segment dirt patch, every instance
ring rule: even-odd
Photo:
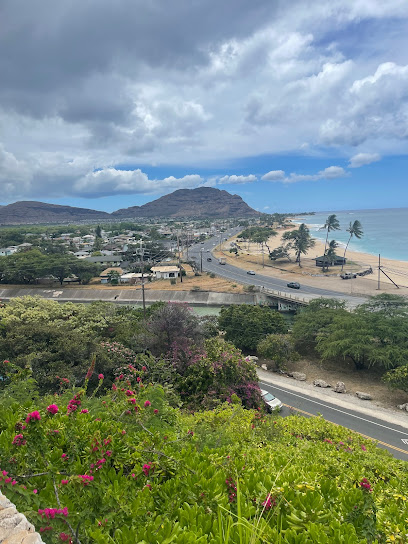
[[[308,358],[303,358],[297,362],[288,365],[286,370],[292,372],[296,371],[304,373],[307,378],[305,383],[312,384],[315,379],[322,379],[333,386],[339,381],[344,382],[348,393],[355,396],[356,391],[362,391],[372,395],[372,402],[381,407],[395,410],[397,405],[408,402],[408,394],[400,390],[392,390],[385,384],[381,380],[382,373],[375,369],[361,371],[357,371],[352,363],[344,361],[333,361],[323,362],[318,359]],[[265,361],[260,359],[261,364]]]

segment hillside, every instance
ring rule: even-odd
[[[129,218],[136,217],[152,218],[155,217],[176,217],[180,218],[185,217],[199,218],[238,217],[246,217],[258,215],[259,213],[247,205],[239,195],[232,195],[226,191],[208,187],[202,187],[195,189],[181,189],[141,206],[135,206],[118,210],[111,215]]]
[[[90,209],[59,205],[33,201],[21,201],[0,207],[0,224],[7,225],[49,223],[60,223],[72,221],[78,221],[104,219],[108,219],[111,215],[101,211],[97,211]]]
[[[21,201],[0,207],[0,225],[59,223],[82,221],[112,220],[117,221],[124,219],[141,218],[207,218],[248,217],[260,214],[251,208],[237,195],[232,195],[226,191],[207,187],[202,187],[195,189],[186,189],[178,190],[141,206],[134,206],[118,210],[110,214],[106,212],[83,208],[59,205],[33,201]]]

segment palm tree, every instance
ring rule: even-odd
[[[329,233],[332,231],[336,230],[340,230],[340,224],[335,214],[330,214],[332,215],[329,215],[324,225],[321,229],[322,230],[327,230],[327,233],[325,242],[324,255],[326,255],[326,250],[328,239]]]
[[[338,246],[338,244],[336,240],[331,240],[327,248],[326,256],[327,258],[326,263],[328,268],[329,263],[331,263],[333,258],[335,258],[336,254],[335,251]]]
[[[354,236],[358,239],[360,239],[363,235],[362,225],[361,224],[359,220],[355,220],[354,222],[350,222],[349,226],[346,230],[350,235],[346,246],[344,252],[342,267],[342,272],[343,270],[345,261],[345,257],[347,249],[352,237]]]
[[[296,253],[296,260],[301,268],[301,254],[307,254],[308,250],[315,246],[315,240],[311,237],[310,232],[306,224],[301,224],[298,229],[293,231],[287,232],[283,235],[282,239],[289,240],[291,245]]]

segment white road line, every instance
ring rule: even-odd
[[[404,435],[406,436],[407,432],[401,431],[373,421],[364,418],[344,411],[337,408],[332,407],[311,399],[308,397],[303,397],[297,394],[269,383],[263,382],[258,382],[264,385],[268,385],[266,386],[272,387],[286,393],[288,393],[301,399],[310,402],[317,404],[325,408],[336,411],[338,412],[372,424]]]

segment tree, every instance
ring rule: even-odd
[[[295,317],[294,323],[292,329],[292,336],[295,342],[295,347],[303,352],[307,352],[311,349],[315,349],[316,345],[317,337],[327,326],[331,324],[336,316],[347,312],[345,308],[345,302],[334,299],[326,299],[323,298],[311,300],[308,305],[300,310]]]
[[[291,244],[287,244],[278,247],[273,250],[269,253],[269,258],[274,261],[280,259],[286,258],[289,261],[291,261],[290,254],[289,252],[291,247]]]
[[[299,356],[295,350],[293,340],[289,335],[277,334],[272,334],[267,336],[262,340],[260,342],[257,347],[257,354],[262,357],[268,359],[267,363],[266,363],[268,370],[273,366],[277,369],[281,369],[285,368],[286,364],[297,360]]]
[[[108,282],[112,285],[118,285],[120,277],[120,273],[116,270],[112,270],[107,273],[108,278]]]
[[[268,307],[255,306],[243,304],[221,308],[219,319],[219,326],[221,330],[225,331],[225,339],[232,342],[237,348],[246,350],[255,351],[258,344],[263,338],[269,334],[287,332],[287,325],[282,315]]]
[[[151,314],[145,327],[145,331],[141,333],[140,340],[154,355],[166,355],[170,350],[176,346],[181,352],[186,352],[190,345],[195,344],[200,345],[203,339],[203,331],[198,317],[193,314],[191,310],[187,305],[178,303],[168,303],[160,307]]]
[[[254,227],[249,227],[244,230],[240,235],[241,238],[260,245],[263,247],[264,243],[268,250],[268,253],[270,253],[270,249],[267,243],[269,238],[272,236],[276,236],[278,233],[269,227],[264,227],[252,226]]]
[[[389,371],[382,377],[383,381],[389,384],[392,389],[399,389],[404,391],[408,393],[408,364],[405,364]]]
[[[363,235],[362,225],[361,224],[359,220],[355,220],[354,222],[350,222],[349,226],[346,230],[350,235],[345,248],[343,257],[344,259],[342,265],[342,271],[343,271],[346,253],[349,244],[353,236],[360,240]]]
[[[324,255],[326,255],[326,250],[328,239],[329,233],[335,230],[340,230],[340,224],[335,214],[330,214],[332,215],[329,215],[322,229],[327,230],[326,238],[325,242]],[[323,269],[324,271],[324,267],[323,265]]]
[[[301,254],[307,254],[308,250],[315,246],[315,240],[311,237],[310,232],[306,224],[302,223],[297,230],[292,231],[284,233],[282,239],[290,242],[291,247],[295,250],[296,256],[296,260],[301,268]]]

